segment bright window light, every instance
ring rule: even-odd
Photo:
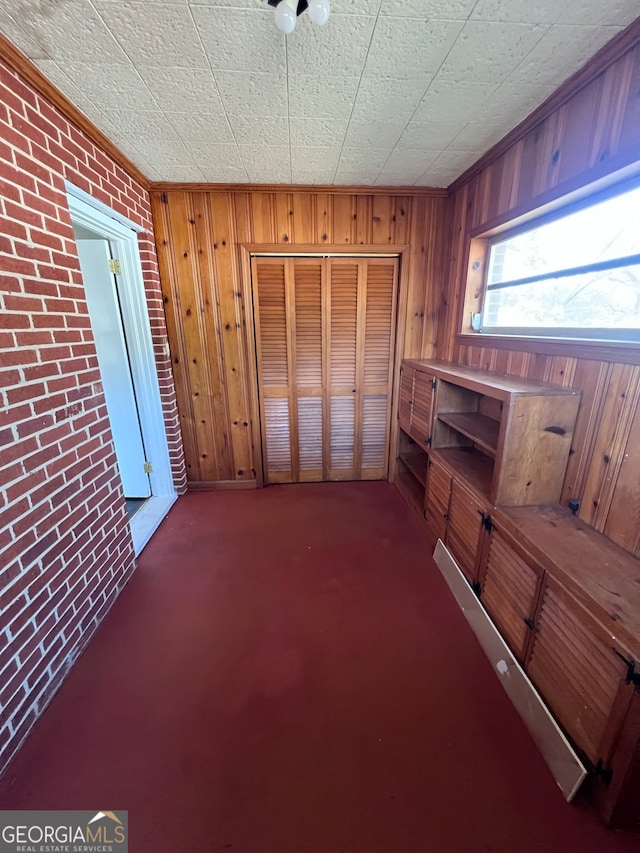
[[[481,327],[486,333],[640,341],[640,186],[547,222],[491,242],[487,280]]]

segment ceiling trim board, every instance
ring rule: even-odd
[[[559,86],[555,91],[521,122],[486,152],[448,187],[449,193],[453,194],[479,174],[554,112],[602,73],[611,65],[625,54],[640,44],[640,16],[606,44],[580,69]]]
[[[327,185],[228,183],[150,182],[149,187],[150,192],[184,191],[191,192],[254,192],[277,193],[307,193],[366,195],[384,195],[447,198],[449,194],[446,188],[419,187],[413,186],[392,186],[388,187],[359,185]]]
[[[71,123],[84,134],[130,176],[145,189],[149,190],[149,181],[143,173],[119,148],[52,83],[44,75],[30,60],[0,32],[0,58],[10,69],[16,73],[40,95],[48,101]]]

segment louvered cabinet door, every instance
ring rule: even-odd
[[[287,321],[288,313],[286,280],[289,272],[287,259],[265,258],[253,258],[252,269],[254,285],[254,307],[262,435],[263,466],[266,482],[275,483],[294,482],[297,477],[292,450],[293,427],[292,418],[295,414],[290,393],[290,327]]]
[[[415,370],[414,368],[403,366],[401,371],[400,380],[399,405],[399,425],[402,430],[409,434],[411,427],[411,417]]]
[[[331,259],[329,267],[329,301],[327,334],[329,345],[329,380],[328,397],[330,410],[329,429],[329,480],[356,480],[356,433],[358,350],[362,345],[358,332],[358,293],[361,264],[355,259]]]
[[[449,510],[449,523],[446,542],[447,547],[454,557],[457,563],[471,584],[476,580],[477,557],[479,552],[482,527],[482,516],[484,507],[472,493],[467,489],[454,477],[451,484],[451,496]]]
[[[451,491],[451,477],[448,471],[434,457],[430,457],[428,462],[427,481],[425,497],[425,517],[428,529],[434,539],[440,539],[445,543]]]
[[[432,413],[434,377],[416,369],[414,381],[410,434],[424,450],[428,445],[431,434],[431,419]]]
[[[536,618],[531,648],[526,666],[527,673],[566,732],[594,765],[601,759],[607,759],[602,753],[612,733],[607,731],[616,697],[625,685],[626,665],[613,651],[615,641],[559,583],[547,577]]]
[[[521,554],[517,552],[499,530],[494,528],[490,533],[480,573],[481,593],[481,601],[517,659],[522,662],[525,656],[530,636],[530,626],[533,620],[542,582],[543,570],[538,566],[525,560]]]
[[[293,316],[294,335],[291,341],[297,415],[297,451],[299,471],[298,479],[302,482],[319,481],[325,479],[323,456],[324,412],[323,387],[323,320],[322,307],[324,264],[323,259],[297,258],[293,266]]]
[[[357,386],[356,402],[361,409],[361,416],[357,425],[356,442],[361,444],[360,467],[360,479],[383,479],[387,475],[390,423],[390,409],[393,375],[393,355],[397,274],[397,259],[393,258],[367,259],[359,296],[365,310],[360,311],[363,341]]]

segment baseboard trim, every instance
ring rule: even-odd
[[[204,491],[227,490],[248,490],[257,488],[256,479],[252,480],[212,481],[192,481],[187,483],[187,491],[191,492]]]

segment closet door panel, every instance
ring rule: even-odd
[[[255,319],[261,423],[263,463],[265,482],[272,483],[294,482],[294,475],[291,447],[292,430],[290,398],[289,327],[287,321],[287,259],[265,258],[254,258],[252,264],[254,286],[254,313]]]
[[[386,476],[388,467],[388,451],[390,424],[390,406],[393,376],[393,356],[397,275],[397,258],[377,258],[364,261],[360,286],[362,343],[361,347],[362,365],[358,385],[361,395],[357,398],[362,414],[360,440],[361,444],[360,477],[364,479],[381,479]]]
[[[331,480],[381,479],[387,476],[395,325],[395,307],[397,283],[397,258],[304,258],[253,258],[254,306],[265,483]]]

